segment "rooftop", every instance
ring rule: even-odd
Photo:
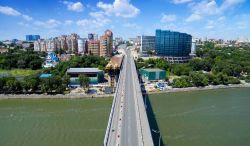
[[[155,68],[144,68],[143,70],[150,72],[161,71],[166,71],[161,69]]]
[[[40,75],[40,78],[47,78],[52,76],[52,74],[48,74],[44,73]]]
[[[84,73],[90,73],[94,72],[98,72],[102,71],[97,68],[69,68],[67,71],[67,73],[77,73],[75,72],[79,73],[81,72]]]

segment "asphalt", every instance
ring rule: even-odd
[[[125,57],[123,61],[123,68],[120,73],[120,77],[118,85],[116,95],[115,93],[112,109],[110,116],[110,128],[107,129],[104,141],[104,146],[143,146],[141,145],[148,146],[153,146],[153,143],[149,125],[145,109],[139,84],[135,66],[133,58],[131,54],[130,50],[124,50],[126,53]]]
[[[126,71],[125,90],[124,110],[123,123],[122,127],[121,142],[121,146],[137,146],[139,145],[138,142],[137,120],[136,115],[134,91],[135,87],[134,87],[131,64],[131,60],[130,53],[127,53],[128,57],[127,55]]]

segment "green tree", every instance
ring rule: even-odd
[[[190,81],[190,77],[186,76],[183,77],[174,79],[172,85],[174,88],[182,88],[191,87],[192,86]]]
[[[16,93],[22,90],[22,87],[20,82],[15,78],[8,78],[6,82],[6,84],[7,90],[13,93]]]
[[[190,59],[189,64],[194,71],[197,71],[204,70],[205,67],[204,66],[203,60],[198,58],[196,58],[191,60]]]
[[[173,66],[172,64],[171,71],[172,73],[178,76],[180,76],[184,75],[188,76],[191,71],[192,71],[191,67],[187,64],[174,64]]]
[[[40,79],[36,76],[27,76],[29,77],[25,77],[22,83],[22,86],[23,88],[26,92],[31,91],[33,92],[37,90],[40,83]]]
[[[88,77],[84,75],[80,75],[79,78],[81,88],[82,87],[85,89],[89,87],[90,80],[89,77]]]
[[[190,74],[191,80],[194,85],[198,87],[201,87],[199,86],[203,87],[208,85],[208,80],[207,76],[200,72],[191,72]]]

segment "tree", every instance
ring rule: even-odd
[[[190,81],[190,77],[188,77],[184,76],[184,77],[174,79],[172,85],[174,88],[182,88],[191,87],[192,86]]]
[[[197,71],[204,70],[205,66],[204,68],[204,64],[202,60],[202,59],[197,58],[195,59],[190,60],[189,64],[194,71]]]
[[[38,60],[34,60],[29,63],[29,68],[31,68],[33,70],[40,69],[42,65],[42,62]]]
[[[188,64],[174,64],[173,66],[172,64],[171,71],[172,73],[179,76],[186,75],[186,76],[190,74],[189,73],[192,71],[191,67],[188,66]]]
[[[196,55],[199,57],[203,57],[205,53],[201,48],[197,48],[196,51]]]
[[[17,65],[18,68],[26,68],[26,62],[23,60],[18,60]]]
[[[8,91],[15,93],[21,91],[22,89],[21,83],[15,78],[8,78],[6,82],[6,86]]]
[[[39,78],[35,76],[27,76],[29,77],[25,77],[22,83],[23,90],[24,89],[27,93],[29,91],[33,91],[33,92],[37,90],[39,85]]]
[[[191,72],[190,74],[191,80],[194,85],[198,87],[201,87],[199,86],[203,87],[208,85],[208,80],[207,75],[206,77],[203,73],[199,72]]]
[[[247,76],[245,79],[246,82],[249,83],[250,83],[250,76]]]
[[[0,91],[3,91],[6,83],[6,79],[4,78],[0,78]]]
[[[90,80],[89,77],[88,77],[84,75],[81,75],[79,76],[80,86],[84,88],[84,89],[89,87]]]
[[[65,75],[63,79],[63,83],[66,85],[68,85],[70,82],[70,76],[69,75]]]

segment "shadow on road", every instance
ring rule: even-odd
[[[146,102],[146,109],[149,122],[150,127],[153,140],[154,144],[154,146],[166,146],[163,142],[162,138],[160,138],[160,142],[159,143],[159,138],[160,134],[157,132],[160,132],[160,130],[157,123],[155,115],[153,111],[153,109],[150,101],[148,95],[148,93],[144,90],[145,88],[144,84],[141,84],[141,88],[143,95],[144,101],[144,105]],[[140,80],[140,84],[142,80],[139,75],[139,74],[138,75]]]

